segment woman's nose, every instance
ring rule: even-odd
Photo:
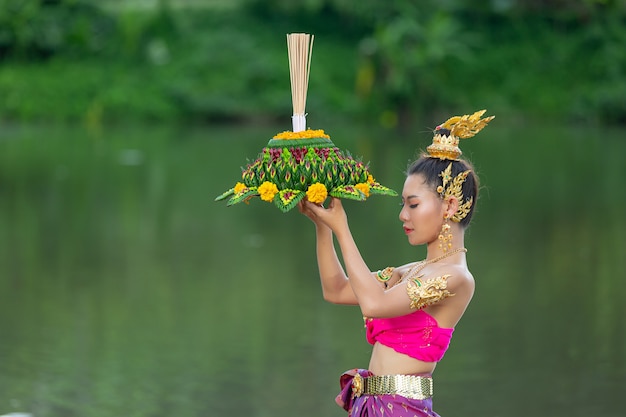
[[[407,220],[406,212],[404,208],[402,208],[399,213],[399,220],[403,222]]]

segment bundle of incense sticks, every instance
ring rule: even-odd
[[[309,78],[314,36],[309,34],[299,33],[287,34],[287,39],[290,75],[293,112],[292,120],[293,128],[293,132],[300,132],[306,130],[306,115],[305,111]]]

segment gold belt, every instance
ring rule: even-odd
[[[352,391],[354,396],[371,395],[397,394],[407,398],[421,400],[427,399],[433,396],[433,381],[431,377],[427,377],[411,375],[394,375],[372,376],[364,378],[360,375],[356,374],[352,382]]]

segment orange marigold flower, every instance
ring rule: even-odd
[[[274,197],[278,193],[278,189],[276,185],[268,181],[266,181],[258,187],[258,191],[262,200],[269,202],[273,201]]]
[[[370,195],[370,185],[367,183],[359,183],[355,185],[355,188],[362,192],[366,197],[369,197]]]
[[[309,186],[306,193],[307,199],[313,203],[318,204],[323,203],[326,199],[328,195],[327,189],[324,184],[320,183],[314,183]]]
[[[234,192],[237,193],[239,193],[247,189],[247,186],[244,184],[240,182],[237,182],[234,188]]]
[[[274,136],[273,139],[302,139],[319,138],[323,138],[330,139],[329,135],[325,134],[324,130],[320,129],[318,130],[306,129],[308,130],[298,132],[286,131],[280,133]]]

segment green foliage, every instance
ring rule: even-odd
[[[193,5],[186,7],[175,1],[158,1],[152,9],[123,7],[121,2],[107,2],[106,9],[85,0],[0,0],[0,118],[24,120],[82,120],[95,125],[120,119],[217,121],[224,122],[287,120],[291,112],[285,33],[304,32],[316,34],[307,108],[319,120],[343,116],[375,120],[388,127],[409,125],[416,115],[431,118],[442,112],[470,111],[480,108],[497,109],[498,114],[519,112],[542,117],[623,123],[626,118],[623,96],[626,89],[626,9],[623,2],[606,0],[501,1],[493,2],[445,0],[381,2],[377,0],[309,0],[302,2],[279,0],[241,0],[229,8]]]
[[[390,126],[408,124],[415,113],[423,114],[443,108],[456,108],[495,107],[505,111],[523,111],[529,114],[611,122],[625,121],[623,93],[626,89],[626,82],[620,74],[625,74],[626,2],[603,0],[504,1],[492,2],[449,0],[445,1],[397,2],[330,0],[310,0],[300,7],[288,0],[271,0],[266,12],[298,19],[298,14],[325,20],[344,19],[348,28],[360,28],[358,65],[355,71],[356,94],[359,99],[358,113],[380,118],[381,123]],[[267,1],[250,0],[246,3],[255,11],[261,10]]]
[[[112,17],[103,12],[91,2],[76,0],[0,0],[0,57],[17,57],[25,59],[41,59],[60,54],[86,55],[101,53],[112,39],[116,30],[116,22]]]
[[[402,3],[390,17],[378,23],[373,36],[364,40],[361,45],[362,56],[361,71],[371,70],[373,79],[368,88],[364,86],[360,92],[374,110],[389,109],[398,113],[400,117],[416,111],[422,112],[430,108],[450,104],[452,96],[446,89],[448,81],[455,69],[472,56],[470,51],[472,34],[466,31],[453,16],[443,11],[433,11],[427,6],[422,6],[410,3]],[[409,121],[400,119],[400,125]]]

